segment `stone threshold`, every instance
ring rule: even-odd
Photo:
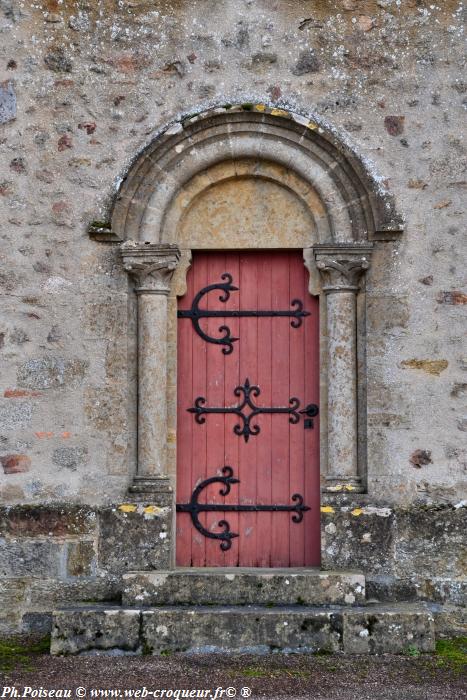
[[[84,606],[58,610],[53,613],[51,653],[55,655],[81,654],[134,655],[180,652],[189,653],[253,653],[288,652],[366,654],[401,653],[415,649],[421,652],[432,652],[435,647],[434,616],[427,606],[416,604],[389,605],[313,607],[309,606],[167,606],[145,609],[103,606]]]
[[[122,602],[124,606],[149,607],[163,605],[223,605],[227,600],[229,605],[333,605],[365,604],[365,576],[359,571],[325,571],[315,568],[180,568],[166,571],[132,572],[123,575]]]

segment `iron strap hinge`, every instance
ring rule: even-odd
[[[239,291],[239,287],[232,285],[233,278],[231,274],[226,272],[220,276],[225,282],[206,286],[197,293],[189,310],[179,310],[177,314],[178,318],[187,318],[191,319],[193,327],[197,334],[207,342],[215,344],[223,345],[222,352],[227,355],[233,352],[233,343],[240,339],[232,336],[230,328],[225,325],[219,326],[219,332],[224,334],[219,338],[214,338],[203,331],[199,323],[200,318],[239,318],[256,317],[260,318],[271,317],[292,317],[291,326],[296,329],[301,326],[303,317],[309,316],[310,312],[303,310],[303,302],[298,299],[293,299],[290,304],[293,309],[287,310],[215,310],[199,309],[199,303],[205,295],[214,290],[219,290],[223,292],[219,297],[219,301],[224,303],[229,301],[231,291]]]
[[[214,476],[203,481],[194,489],[189,503],[181,504],[176,504],[176,511],[190,514],[194,526],[204,537],[221,540],[221,550],[226,551],[231,548],[231,541],[240,535],[231,531],[229,523],[224,519],[220,520],[217,525],[223,530],[217,533],[206,529],[199,520],[199,513],[205,512],[293,512],[292,521],[298,523],[302,522],[304,513],[311,508],[303,504],[304,498],[299,494],[293,494],[291,499],[295,504],[287,505],[259,505],[203,504],[198,503],[198,499],[202,491],[211,484],[216,483],[224,484],[219,492],[221,496],[227,496],[230,492],[232,484],[240,484],[240,480],[234,477],[232,467],[225,465],[222,469],[223,476]]]

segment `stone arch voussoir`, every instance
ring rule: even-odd
[[[188,207],[190,194],[194,196],[214,183],[219,164],[228,165],[227,171],[235,177],[235,169],[248,161],[251,165],[249,176],[270,178],[295,192],[296,196],[305,202],[307,192],[314,202],[312,214],[317,230],[317,240],[321,243],[364,242],[382,238],[395,238],[402,230],[402,217],[397,214],[393,199],[371,165],[321,120],[259,105],[245,105],[208,111],[185,119],[170,126],[157,136],[134,161],[122,183],[114,203],[111,218],[112,231],[118,238],[140,241],[176,243],[177,213],[174,203],[182,198]],[[284,177],[277,174],[277,167],[283,168]],[[276,175],[270,175],[275,166]],[[180,216],[183,209],[177,208]]]

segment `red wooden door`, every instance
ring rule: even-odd
[[[194,253],[187,280],[187,294],[179,300],[178,339],[177,518],[176,562],[178,566],[222,566],[269,567],[315,566],[320,565],[319,460],[319,418],[300,413],[310,404],[318,404],[319,382],[318,345],[318,299],[308,293],[308,277],[300,251],[288,252]]]

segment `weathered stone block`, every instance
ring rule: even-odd
[[[11,628],[14,629],[18,627],[20,621],[22,608],[25,602],[27,590],[27,579],[23,578],[4,578],[0,580],[0,628],[7,629]]]
[[[49,541],[19,540],[10,540],[0,539],[0,576],[10,577],[27,576],[51,576],[59,577],[61,569],[61,557],[63,548],[61,544]]]
[[[31,612],[23,615],[21,621],[21,631],[28,635],[42,635],[40,636],[50,635],[52,624],[52,615],[48,612]]]
[[[5,81],[0,84],[0,124],[6,123],[16,118],[16,96],[12,81]]]
[[[390,575],[375,575],[366,578],[366,592],[368,600],[375,600],[381,602],[407,602],[416,601],[418,597],[416,584],[409,579],[400,579]]]
[[[13,402],[9,401],[0,403],[0,430],[7,432],[19,428],[25,428],[30,424],[32,417],[32,406],[29,402],[21,401]]]
[[[87,335],[98,338],[116,338],[126,331],[127,320],[125,314],[122,314],[122,303],[112,303],[92,302],[87,305],[83,312],[83,327]]]
[[[70,447],[59,447],[54,450],[52,456],[52,462],[57,465],[74,471],[81,465],[87,463],[88,459],[88,448],[80,446]]]
[[[322,605],[363,603],[365,599],[365,579],[362,574],[349,572],[324,572],[314,569],[249,569],[233,568],[220,571],[213,569],[201,569],[130,573],[125,575],[123,583],[123,604],[147,607],[161,605],[222,605],[228,601],[229,605]]]
[[[111,508],[105,509],[99,514],[100,530],[98,553],[99,567],[113,573],[120,574],[132,570],[168,569],[171,563],[170,541],[172,513],[172,509],[167,507],[163,508],[153,504],[140,504],[124,504]]]
[[[56,655],[78,654],[93,651],[138,654],[142,652],[140,641],[140,612],[136,610],[125,610],[120,608],[110,609],[84,609],[80,610],[66,610],[53,613],[51,644],[51,654]]]
[[[435,626],[436,638],[467,637],[467,608],[446,604],[442,605],[434,603],[428,606],[434,618]]]
[[[392,573],[394,565],[394,551],[393,547],[394,525],[394,514],[391,509],[367,506],[357,507],[341,507],[328,505],[323,507],[321,524],[322,538],[322,568],[331,570],[336,569],[354,569],[361,570],[367,573]]]
[[[96,526],[96,514],[90,509],[70,504],[49,506],[41,505],[22,505],[0,508],[0,536],[29,537],[45,536],[50,537],[62,537],[94,533]]]
[[[465,534],[467,530],[467,508],[454,508],[450,506],[427,506],[398,510],[394,531],[396,557],[395,562],[396,574],[401,577],[411,577],[415,571],[418,577],[436,578],[461,577],[467,575],[467,552],[465,546]]]
[[[71,72],[72,68],[72,63],[62,47],[56,47],[49,50],[44,57],[44,62],[48,69],[57,73],[64,72]]]
[[[407,297],[400,297],[393,295],[371,295],[368,299],[368,312],[370,328],[373,333],[383,332],[387,332],[397,328],[407,328],[410,316],[408,301]]]
[[[437,578],[421,579],[416,576],[418,597],[425,600],[440,603],[449,603],[460,606],[467,607],[467,577],[459,578]]]
[[[28,595],[28,608],[33,611],[51,611],[56,608],[74,603],[104,602],[111,603],[120,602],[120,585],[114,576],[105,575],[92,578],[78,578],[70,580],[63,580],[48,578],[35,578],[30,581],[30,587]]]
[[[40,358],[31,359],[19,366],[17,374],[17,384],[21,387],[33,389],[46,389],[59,387],[65,385],[70,385],[79,384],[83,379],[88,363],[80,359],[67,359],[60,357],[44,357]]]
[[[404,125],[405,117],[401,116],[390,115],[385,117],[384,121],[384,125],[388,133],[392,136],[397,136],[403,133],[404,129]]]
[[[434,618],[428,610],[409,606],[392,607],[385,610],[381,607],[377,610],[351,610],[343,612],[343,648],[345,653],[356,654],[365,654],[400,653],[412,646],[422,652],[434,651],[435,641]]]
[[[118,431],[123,432],[127,425],[128,418],[126,405],[123,399],[122,389],[120,385],[118,386],[107,386],[105,389],[92,387],[86,387],[84,394],[84,412],[89,425],[93,430],[108,431],[114,434]]]
[[[0,457],[0,461],[2,465],[5,474],[10,474],[23,473],[29,471],[31,463],[31,460],[29,456],[22,454],[8,454]]]
[[[411,647],[427,653],[434,650],[434,619],[432,610],[427,606],[406,604],[392,606],[378,605],[356,608],[341,605],[330,608],[299,606],[169,606],[142,610],[100,606],[87,606],[64,609],[53,613],[53,622],[51,651],[55,654],[102,653],[119,654],[185,652],[205,653],[214,652],[260,653],[275,651],[344,652],[352,654],[404,653]]]
[[[318,58],[315,52],[311,49],[306,49],[300,53],[299,57],[292,71],[293,75],[299,76],[310,73],[314,73],[320,71],[320,63]]]
[[[441,304],[456,305],[463,304],[467,304],[467,294],[457,290],[453,290],[451,291],[443,291],[438,294],[437,298],[437,302]]]
[[[298,650],[315,652],[320,651],[335,652],[341,648],[341,616],[333,611],[316,608],[269,608],[249,607],[161,608],[142,612],[142,632],[145,650],[155,654],[171,651],[210,652],[217,651],[245,653],[250,652],[267,652],[275,650]]]
[[[411,359],[407,360],[403,360],[400,364],[401,369],[411,369],[420,370],[431,375],[438,376],[447,369],[449,362],[444,359]]]
[[[67,558],[66,563],[67,571],[67,575],[71,577],[88,577],[96,573],[96,554],[93,541],[80,541],[78,542],[71,542],[67,543]]]

